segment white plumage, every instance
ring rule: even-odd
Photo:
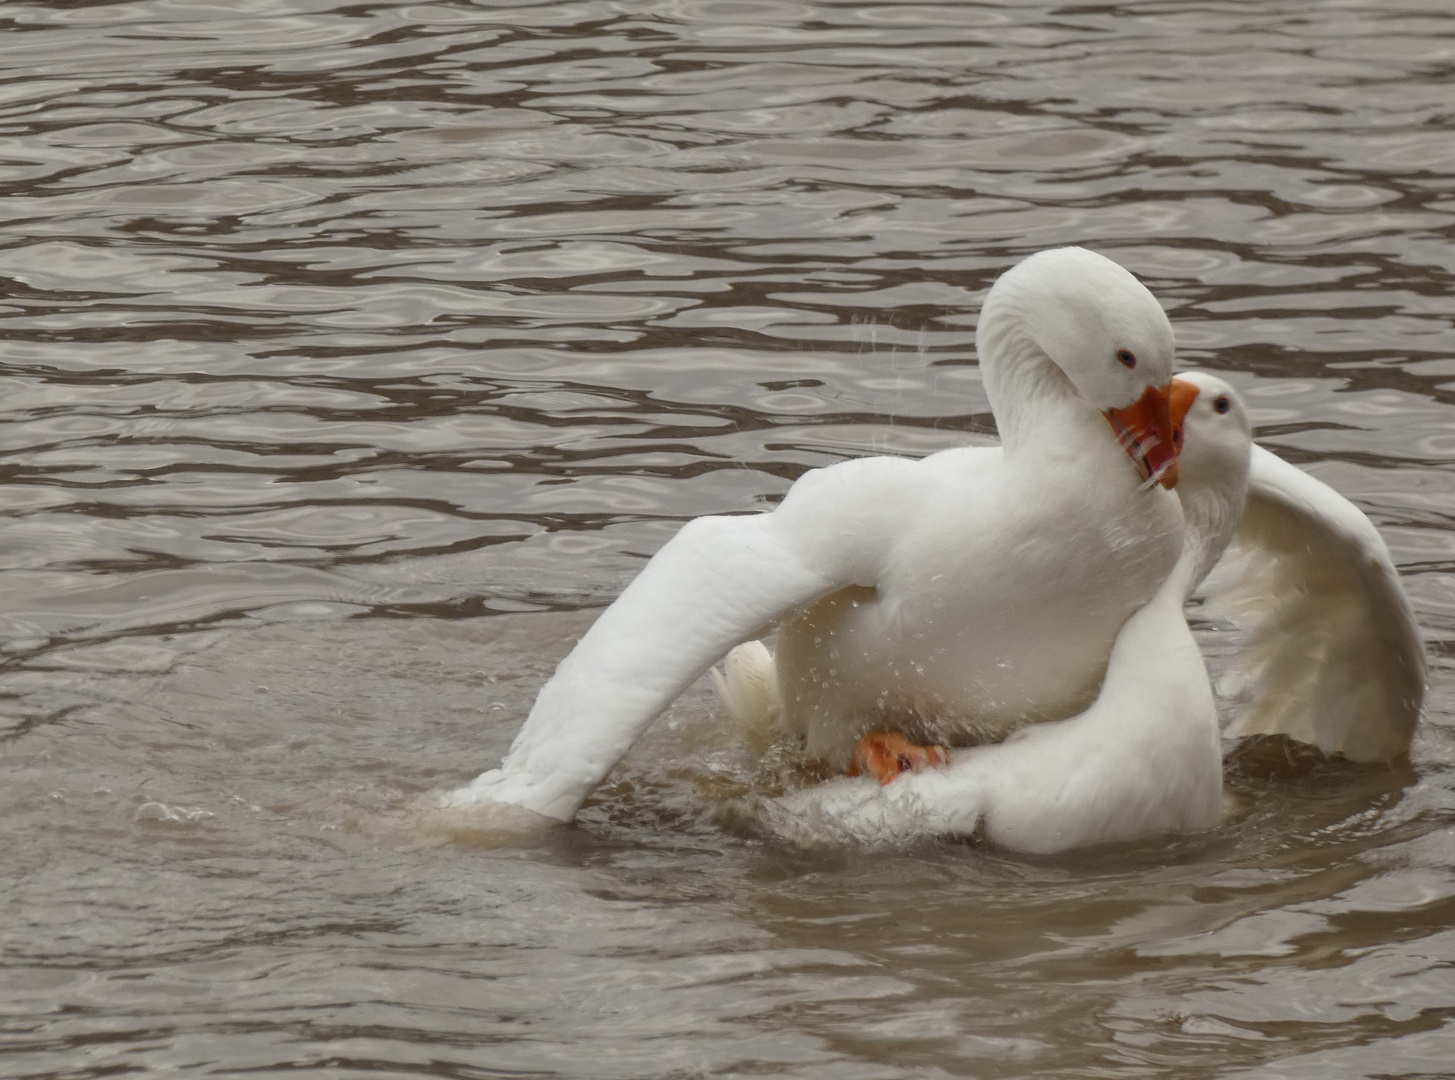
[[[1258,446],[1253,447],[1247,505],[1227,554],[1205,583],[1208,613],[1231,620],[1242,632],[1241,647],[1219,687],[1241,707],[1227,733],[1231,735],[1280,734],[1358,762],[1386,761],[1406,755],[1423,704],[1426,662],[1417,625],[1384,541],[1365,515],[1331,488]]]
[[[1171,832],[1205,829],[1216,825],[1223,815],[1221,747],[1216,709],[1202,657],[1182,614],[1191,566],[1183,565],[1170,577],[1161,592],[1127,621],[1113,647],[1102,691],[1091,707],[1071,719],[1028,726],[999,744],[954,750],[948,767],[905,773],[885,786],[868,776],[838,778],[765,802],[761,816],[768,829],[797,842],[899,843],[934,835],[979,833],[1002,847],[1023,852],[1047,853]]]

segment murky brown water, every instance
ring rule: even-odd
[[[1077,6],[674,0],[412,4],[287,0],[54,2],[0,7],[0,362],[0,695],[1,1075],[74,1079],[128,1074],[634,1078],[754,1075],[824,1077],[1446,1076],[1455,1060],[1455,574],[1455,134],[1455,13],[1446,0]],[[970,345],[977,296],[1021,253],[1086,242],[1137,270],[1173,310],[1184,362],[1226,372],[1255,406],[1263,440],[1355,499],[1385,530],[1430,641],[1434,688],[1412,767],[1232,777],[1245,808],[1217,833],[1077,859],[1033,860],[955,844],[889,854],[801,854],[718,825],[708,805],[742,763],[716,737],[700,690],[677,707],[572,827],[524,848],[492,850],[422,828],[408,807],[494,763],[557,655],[681,520],[765,505],[806,468],[871,450],[918,454],[990,431]]]

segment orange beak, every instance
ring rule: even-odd
[[[1184,445],[1184,426],[1185,418],[1199,393],[1200,388],[1189,380],[1174,378],[1169,385],[1169,413],[1172,424],[1174,443],[1179,455]]]
[[[1175,380],[1161,387],[1147,387],[1140,399],[1128,407],[1103,411],[1123,447],[1136,465],[1147,486],[1159,482],[1169,490],[1177,483],[1178,473],[1176,457],[1178,446],[1169,406],[1170,395],[1175,386]]]

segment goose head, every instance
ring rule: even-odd
[[[1171,325],[1157,300],[1130,272],[1103,256],[1075,246],[1034,253],[1001,276],[986,297],[976,334],[984,380],[1004,441],[1011,447],[1035,400],[1048,396],[1074,397],[1101,412],[1145,481],[1173,487],[1179,474],[1167,401],[1175,348]]]
[[[1188,529],[1184,551],[1197,559],[1191,583],[1199,582],[1223,554],[1241,520],[1248,490],[1252,439],[1251,422],[1246,404],[1232,387],[1222,379],[1204,372],[1185,372],[1172,379],[1169,397],[1174,441],[1179,448],[1181,479],[1177,489]]]

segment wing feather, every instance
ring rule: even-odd
[[[594,623],[541,692],[502,765],[449,796],[454,806],[484,801],[514,805],[567,821],[646,727],[702,672],[734,645],[765,630],[782,612],[828,592],[837,582],[802,562],[774,530],[772,514],[747,517],[705,517],[689,522],[648,564],[622,595]]]
[[[1227,731],[1228,735],[1280,734],[1363,763],[1405,756],[1424,700],[1426,663],[1419,632],[1386,545],[1369,519],[1352,503],[1316,479],[1255,444],[1246,509],[1231,545],[1204,585],[1208,613],[1231,620],[1242,632],[1241,645],[1219,687],[1243,707]]]

